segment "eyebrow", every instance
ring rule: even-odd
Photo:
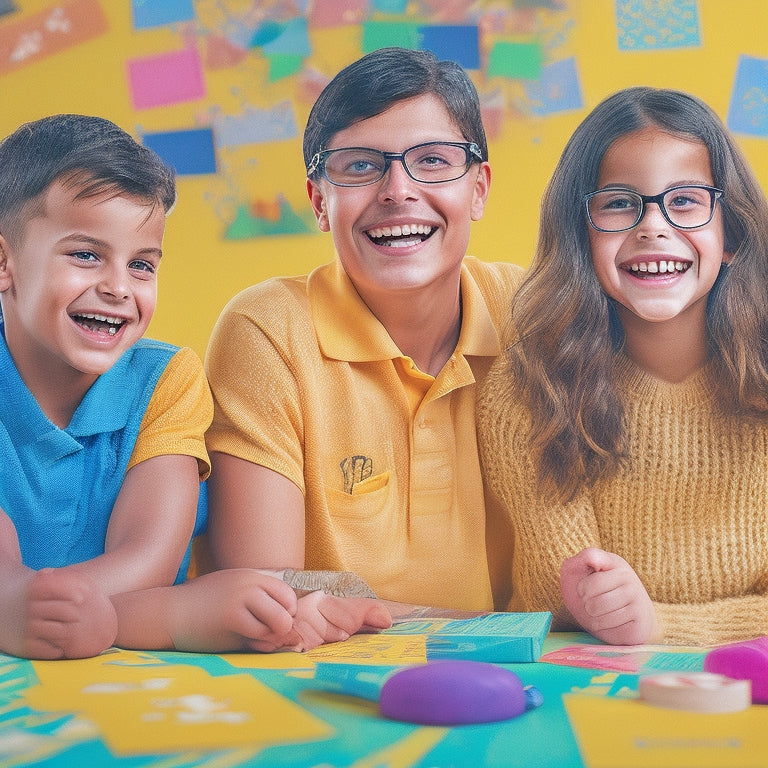
[[[84,233],[76,232],[72,232],[59,239],[58,243],[65,243],[69,241],[88,244],[94,247],[104,249],[108,249],[110,244],[100,239]],[[147,255],[151,254],[156,255],[159,260],[163,254],[162,249],[154,248],[142,248],[135,255]]]
[[[670,183],[663,187],[663,191],[683,186],[713,186],[715,181],[707,181],[700,179],[696,180],[690,179],[688,180],[681,180]],[[609,182],[599,187],[599,190],[616,189],[624,189],[639,193],[638,187],[627,184],[616,182]]]

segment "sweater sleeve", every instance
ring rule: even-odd
[[[663,628],[665,642],[672,644],[697,645],[709,646],[745,640],[768,634],[768,596],[762,594],[730,598],[704,603],[654,604]]]

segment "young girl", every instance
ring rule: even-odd
[[[768,634],[768,206],[756,179],[720,119],[696,97],[680,92],[635,86],[605,99],[578,127],[566,147],[543,198],[537,256],[513,304],[516,342],[499,358],[482,391],[479,413],[481,447],[487,480],[506,507],[515,530],[514,594],[509,610],[552,610],[554,630],[579,627],[614,645],[653,642],[716,644]]]

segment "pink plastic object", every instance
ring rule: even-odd
[[[713,649],[704,658],[704,671],[722,674],[733,679],[750,679],[752,684],[752,702],[756,704],[763,704],[768,703],[768,635],[753,640],[731,644]]]
[[[454,725],[490,722],[516,717],[526,711],[526,695],[520,678],[513,672],[489,663],[465,660],[443,660],[404,669],[395,673],[385,681],[380,694],[380,710],[383,715],[392,719],[423,725]]]

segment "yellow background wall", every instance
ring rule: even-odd
[[[299,135],[289,140],[255,144],[223,153],[216,159],[231,175],[179,176],[179,201],[168,222],[160,280],[160,302],[148,335],[195,348],[202,356],[213,324],[226,301],[243,287],[276,274],[301,274],[334,256],[329,234],[284,235],[238,240],[224,239],[226,206],[232,204],[232,179],[254,199],[272,200],[281,193],[296,211],[307,208],[300,137],[311,103],[299,93],[299,77],[270,81],[267,61],[254,50],[241,65],[205,71],[206,97],[201,100],[146,110],[133,109],[126,78],[126,60],[181,48],[190,30],[181,25],[134,30],[129,0],[102,0],[100,5],[108,21],[108,31],[78,45],[0,74],[0,134],[5,135],[23,122],[56,112],[79,112],[107,116],[137,137],[143,132],[177,130],[207,123],[217,110],[238,111],[244,102],[263,108],[289,98],[294,104]],[[471,73],[485,100],[501,93],[507,100],[503,123],[489,140],[493,177],[491,196],[484,219],[475,225],[469,251],[487,260],[510,260],[527,266],[535,244],[539,197],[564,144],[574,127],[600,99],[621,87],[637,84],[676,87],[703,97],[725,120],[728,110],[740,55],[768,59],[768,37],[765,33],[765,0],[626,0],[624,10],[645,7],[648,13],[667,13],[692,6],[696,12],[701,43],[693,47],[632,51],[618,50],[616,0],[566,0],[526,13],[533,26],[519,32],[502,30],[510,40],[544,40],[545,55],[555,58],[575,57],[582,98],[582,108],[535,117],[528,109],[510,109],[518,84],[493,82],[480,71]],[[354,24],[337,28],[308,30],[313,52],[303,63],[327,78],[361,54],[362,26]],[[227,6],[234,13],[267,11],[277,2],[195,0],[195,11],[202,20],[215,25],[215,15]],[[768,186],[768,155],[765,137],[736,135],[762,182]],[[51,0],[15,0],[15,11],[0,16],[0,31],[55,5]],[[441,3],[409,3],[409,14],[440,8]],[[512,2],[467,3],[463,5],[511,10]]]

